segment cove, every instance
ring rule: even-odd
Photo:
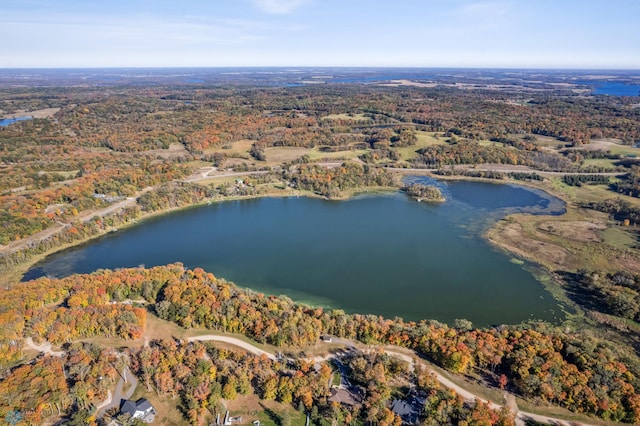
[[[399,316],[407,320],[434,319],[451,324],[455,318],[467,318],[477,326],[518,323],[534,319],[556,322],[562,318],[562,309],[525,266],[516,263],[503,253],[493,248],[481,238],[482,231],[507,212],[520,211],[550,214],[561,213],[565,207],[560,201],[542,193],[516,186],[462,181],[446,183],[437,182],[448,200],[440,204],[419,203],[400,192],[361,196],[345,201],[330,201],[312,198],[263,198],[219,203],[185,210],[147,220],[136,226],[50,256],[27,272],[23,280],[49,275],[59,277],[106,268],[111,269],[143,265],[147,267],[177,262],[191,268],[200,267],[237,284],[266,294],[285,295],[297,301],[356,313],[382,315],[391,318]]]

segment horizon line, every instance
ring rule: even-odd
[[[229,66],[189,66],[191,65],[177,66],[173,65],[169,66],[135,66],[119,65],[117,66],[30,66],[8,67],[0,67],[0,71],[19,70],[87,70],[130,69],[150,70],[167,69],[319,69],[428,69],[497,70],[529,70],[533,71],[540,70],[567,71],[640,71],[640,67],[635,68],[615,67],[610,68],[594,67],[577,67],[557,66],[537,67],[515,66],[411,66],[399,65],[395,66],[339,65],[251,65]]]

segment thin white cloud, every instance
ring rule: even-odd
[[[217,19],[201,20],[185,18],[175,19],[156,19],[149,17],[102,17],[98,18],[80,15],[59,15],[53,14],[45,16],[36,15],[25,18],[6,16],[0,17],[0,37],[8,39],[12,36],[25,44],[33,44],[40,39],[40,43],[61,45],[71,40],[76,44],[84,45],[93,43],[103,48],[133,47],[140,46],[155,47],[183,45],[236,45],[262,39],[269,26],[265,22],[228,19]],[[31,37],[32,33],[41,37]]]
[[[495,18],[507,15],[511,9],[511,3],[504,1],[483,1],[479,2],[475,2],[464,5],[459,8],[457,12],[461,15],[473,18],[480,18],[491,17]]]
[[[254,5],[264,12],[271,14],[288,14],[292,12],[296,9],[308,2],[310,0],[253,0]]]

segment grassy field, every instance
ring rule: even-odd
[[[280,426],[285,411],[289,416],[291,425],[305,425],[306,415],[294,409],[291,405],[278,403],[274,401],[267,401],[261,400],[255,395],[248,395],[246,396],[240,396],[232,401],[225,401],[225,405],[229,411],[231,416],[242,416],[242,421],[236,424],[246,425],[250,425],[256,420],[260,420],[261,425],[268,426]]]
[[[602,167],[610,169],[615,169],[616,167],[614,163],[618,160],[606,159],[585,159],[582,167],[586,168],[587,167],[591,166]]]
[[[405,147],[401,147],[396,149],[400,155],[401,160],[407,161],[417,157],[419,155],[415,152],[420,149],[428,146],[439,145],[445,145],[445,138],[437,138],[435,132],[416,131],[417,140],[416,144],[411,146]]]
[[[306,154],[308,154],[312,151],[310,148],[298,147],[271,147],[265,149],[265,153],[266,157],[268,163],[275,163],[280,164],[285,162],[289,162],[300,158]]]
[[[636,148],[632,146],[622,145],[619,140],[613,139],[593,139],[589,144],[584,146],[585,148],[590,149],[594,149],[606,151],[610,151],[612,154],[616,154],[624,156],[640,156],[640,148]]]
[[[230,416],[242,416],[242,421],[233,424],[244,425],[251,425],[254,420],[260,420],[260,424],[266,426],[279,426],[285,412],[289,413],[292,425],[304,425],[306,418],[305,414],[294,409],[291,405],[283,404],[273,401],[262,401],[255,395],[240,396],[232,401],[223,400],[219,406],[228,408]],[[148,391],[141,382],[132,396],[133,401],[143,397],[149,400],[158,413],[153,423],[155,425],[188,425],[179,407],[180,399],[169,396],[159,396],[153,391]],[[208,422],[215,422],[214,414],[209,414]],[[224,417],[224,411],[220,417]]]
[[[252,145],[253,145],[254,141],[245,139],[233,142],[222,147],[212,147],[205,150],[205,154],[212,154],[216,152],[223,152],[229,156],[236,155],[244,155],[248,156]]]
[[[547,136],[535,135],[534,135],[536,139],[535,143],[536,145],[544,147],[553,149],[557,149],[558,145],[564,147],[565,143],[565,142],[561,141],[556,138]]]
[[[501,142],[492,141],[488,140],[480,140],[482,141],[478,141],[478,144],[482,146],[496,146],[509,148],[515,150],[516,148],[510,145],[506,145]]]
[[[202,180],[198,180],[197,184],[203,185],[207,185],[212,184],[215,186],[226,184],[234,184],[237,179],[243,179],[244,176],[227,176],[217,177],[214,175]]]
[[[359,114],[351,114],[344,113],[340,114],[330,114],[324,117],[322,117],[322,120],[338,120],[351,121],[362,120],[371,121],[371,118],[368,117],[361,113]]]
[[[490,241],[512,253],[540,264],[552,271],[574,271],[581,268],[606,272],[626,270],[636,273],[640,273],[640,257],[636,251],[629,250],[633,229],[623,229],[609,220],[608,215],[590,210],[579,209],[569,206],[567,213],[561,216],[552,216],[512,215],[499,222],[486,234]]]
[[[208,162],[200,160],[194,160],[187,163],[186,164],[191,167],[195,169],[197,169],[207,167],[211,167],[211,162]]]
[[[545,182],[546,189],[550,192],[558,195],[568,201],[575,202],[599,202],[609,199],[620,198],[639,208],[640,206],[640,199],[628,196],[611,191],[607,185],[585,185],[581,187],[566,185],[560,177],[554,177]]]
[[[627,249],[634,248],[640,244],[638,237],[638,231],[634,229],[625,228],[619,226],[608,228],[601,233],[604,242],[613,247],[620,249]]]
[[[179,397],[174,399],[170,396],[158,396],[155,391],[147,391],[143,383],[139,383],[131,399],[135,401],[141,398],[146,398],[153,406],[156,410],[157,414],[153,423],[153,425],[164,425],[168,426],[175,425],[187,425],[189,424],[178,407],[180,401]]]
[[[69,171],[43,171],[39,173],[47,174],[51,174],[58,175],[66,179],[71,179],[76,177],[79,171],[80,170],[73,170]]]
[[[368,150],[351,150],[332,152],[322,152],[317,149],[319,148],[315,148],[306,153],[312,161],[334,161],[338,162],[344,160],[351,160],[356,159],[360,156],[368,152]]]

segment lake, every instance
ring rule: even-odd
[[[640,84],[634,84],[610,81],[576,81],[576,83],[590,86],[592,89],[592,94],[597,95],[622,96],[640,96]]]
[[[29,116],[25,116],[23,117],[10,118],[4,119],[0,119],[0,127],[5,127],[16,122],[28,120],[32,119],[34,117]]]
[[[185,210],[147,220],[136,226],[50,256],[26,273],[25,280],[45,275],[58,276],[90,272],[98,269],[157,265],[180,262],[191,268],[199,267],[235,283],[267,294],[286,295],[297,301],[341,309],[351,313],[369,313],[392,318],[398,315],[408,320],[433,319],[450,323],[457,318],[466,318],[478,326],[518,323],[532,318],[555,322],[563,317],[561,307],[534,277],[532,270],[493,248],[481,238],[482,232],[506,213],[520,211],[535,213],[557,214],[565,211],[562,202],[544,193],[516,186],[474,182],[441,182],[429,180],[442,188],[448,202],[438,204],[420,203],[399,192],[361,196],[345,201],[330,201],[312,198],[266,198],[218,203]]]

